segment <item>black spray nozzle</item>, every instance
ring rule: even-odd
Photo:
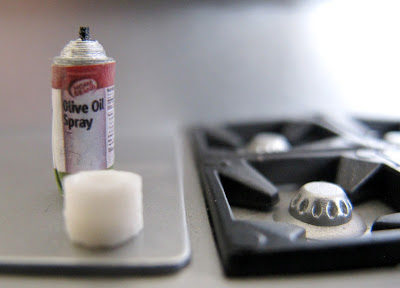
[[[80,39],[83,41],[90,40],[90,36],[89,27],[87,26],[81,26],[79,32]]]

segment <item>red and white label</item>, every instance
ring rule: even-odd
[[[82,66],[52,66],[52,94],[53,116],[53,158],[54,166],[59,172],[70,173],[86,170],[94,170],[110,168],[114,163],[114,86],[115,62],[103,64]]]

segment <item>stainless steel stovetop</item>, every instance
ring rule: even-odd
[[[313,272],[396,265],[400,260],[400,172],[398,159],[399,145],[396,135],[400,135],[398,122],[351,120],[340,121],[317,116],[316,118],[251,123],[247,122],[216,127],[203,127],[194,129],[193,140],[197,158],[198,168],[208,209],[209,216],[225,273],[229,276],[240,276]]]

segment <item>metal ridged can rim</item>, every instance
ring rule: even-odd
[[[108,57],[103,47],[99,42],[95,40],[91,40],[83,41],[81,39],[77,39],[69,42],[64,48],[61,52],[60,55],[53,58],[54,64],[59,65],[80,65],[95,64],[115,62],[113,58]]]

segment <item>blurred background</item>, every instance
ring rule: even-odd
[[[78,26],[89,25],[92,37],[99,41],[116,61],[116,143],[131,143],[138,136],[156,136],[152,138],[142,137],[143,141],[159,141],[158,133],[170,136],[188,126],[203,123],[310,116],[316,114],[346,114],[366,117],[399,119],[400,89],[400,64],[399,15],[400,1],[394,0],[313,0],[216,1],[172,0],[168,1],[142,0],[68,0],[0,0],[0,136],[4,148],[0,160],[3,165],[3,190],[10,194],[18,186],[21,192],[31,190],[29,179],[35,179],[37,191],[45,191],[42,195],[61,207],[54,182],[51,168],[51,71],[52,57],[57,56],[69,41],[78,38]],[[61,284],[78,287],[132,286],[151,287],[161,283],[169,287],[187,287],[189,282],[200,287],[251,287],[268,285],[286,287],[353,287],[398,286],[399,270],[376,270],[290,277],[257,279],[238,281],[226,280],[223,276],[194,165],[188,155],[189,149],[184,149],[183,155],[185,202],[194,260],[185,271],[173,277],[145,279],[105,278],[22,277],[16,274],[0,276],[1,287],[16,286],[15,282],[26,284],[17,287],[55,287]],[[40,197],[32,202],[17,201],[19,211],[32,211],[21,207],[40,207],[44,205]],[[4,213],[3,222],[21,229],[30,223],[15,225],[16,221]],[[28,170],[35,164],[35,159],[41,159],[37,171]],[[118,137],[133,135],[128,141],[118,142]],[[18,130],[15,137],[7,137],[14,128]],[[157,163],[157,153],[152,153],[153,159]],[[136,148],[125,146],[123,151]],[[2,203],[9,206],[6,198]],[[26,194],[14,194],[21,197]]]
[[[398,15],[400,1],[347,0],[323,1],[68,1],[15,1],[1,0],[0,5],[0,108],[0,127],[51,128],[51,58],[57,55],[68,41],[76,38],[79,26],[90,25],[92,38],[99,41],[117,62],[116,89],[117,128],[121,130],[127,129],[141,133],[157,131],[161,127],[179,129],[183,126],[201,122],[229,121],[311,115],[317,113],[346,113],[370,117],[394,118],[398,115],[399,97],[400,43],[398,33],[400,21]]]

